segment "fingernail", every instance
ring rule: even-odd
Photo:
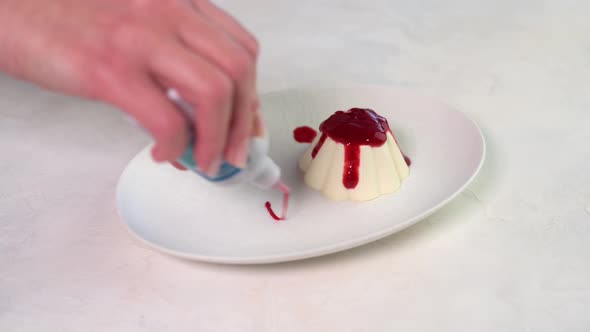
[[[234,166],[239,167],[237,168],[242,168],[246,167],[248,161],[249,149],[249,141],[247,140],[243,140],[245,141],[241,142],[235,154],[234,159]]]
[[[209,177],[213,177],[217,175],[219,171],[221,164],[221,159],[215,159],[210,165],[206,173]]]
[[[170,161],[170,164],[177,169],[183,171],[187,170],[187,168],[183,166],[183,165],[176,161]]]

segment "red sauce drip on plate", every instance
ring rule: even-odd
[[[279,221],[283,219],[277,215],[272,209],[271,204],[268,200],[265,204],[266,209],[273,219]]]
[[[283,194],[283,208],[282,215],[279,217],[273,210],[269,201],[265,202],[265,206],[268,212],[273,219],[277,221],[285,220],[287,215],[290,192],[289,188],[281,181],[279,181],[275,186],[274,188],[282,192]]]
[[[298,127],[293,131],[293,135],[295,140],[300,143],[312,143],[315,138],[317,135],[317,131],[310,127],[306,126],[301,126],[303,127]]]

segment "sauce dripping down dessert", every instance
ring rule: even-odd
[[[295,137],[300,133],[305,132],[306,138],[313,137],[311,144],[300,160],[298,165],[305,173],[305,183],[312,188],[321,192],[330,199],[337,200],[344,200],[365,201],[377,198],[381,195],[392,193],[399,189],[403,180],[409,175],[409,166],[411,162],[401,151],[386,119],[370,109],[364,108],[353,108],[347,111],[337,111],[320,125],[320,134],[316,136],[310,134],[308,129],[297,128],[294,132]]]

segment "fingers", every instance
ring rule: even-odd
[[[247,50],[253,57],[257,58],[259,53],[259,44],[255,37],[250,33],[236,20],[230,15],[223,10],[212,3],[208,0],[192,0],[195,7],[198,11],[202,13],[218,26],[221,29],[230,35]]]
[[[234,86],[229,78],[214,65],[178,44],[170,42],[156,50],[150,61],[150,65],[155,75],[161,79],[167,85],[175,88],[184,99],[195,108],[196,113],[193,117],[193,125],[195,129],[195,158],[200,169],[210,176],[215,175],[218,171],[222,161],[224,151],[226,146],[233,105]]]
[[[152,150],[152,157],[159,162],[176,160],[182,153],[188,142],[188,130],[185,118],[165,96],[159,86],[149,76],[135,73],[128,76],[126,80],[119,79],[111,81],[110,88],[105,99],[124,110],[129,114],[144,128],[151,133],[156,142]]]
[[[253,116],[252,109],[257,97],[255,89],[255,59],[248,51],[222,31],[211,25],[208,21],[195,19],[193,13],[180,28],[180,36],[183,41],[192,51],[206,59],[210,63],[214,64],[230,78],[234,87],[232,116],[231,120],[227,145],[224,151],[224,158],[230,163],[238,167],[246,166],[248,151],[248,142],[252,132],[252,120]]]
[[[242,168],[246,166],[248,159],[250,138],[252,137],[253,124],[253,114],[250,107],[247,107],[239,111],[234,111],[232,120],[231,129],[229,133],[227,146],[224,154],[227,161],[231,164],[237,167]]]
[[[181,171],[183,171],[187,170],[187,168],[183,166],[183,165],[176,161],[170,161],[170,164],[177,169]]]
[[[258,106],[258,99],[256,91],[256,57],[258,53],[258,43],[236,20],[209,2],[194,0],[198,11],[186,11],[179,7],[172,7],[168,13],[172,13],[170,22],[177,38],[160,38],[151,45],[150,52],[138,54],[143,66],[147,67],[147,74],[140,80],[135,80],[132,87],[124,86],[118,88],[125,93],[117,93],[114,103],[127,111],[155,137],[156,144],[153,150],[154,159],[158,161],[170,161],[175,168],[179,166],[175,161],[183,152],[188,142],[188,132],[189,121],[164,94],[166,88],[175,88],[179,93],[196,111],[192,123],[194,129],[194,155],[199,168],[211,176],[215,175],[224,159],[238,167],[246,167],[250,137],[263,135],[263,128]],[[166,35],[163,30],[161,37]]]
[[[258,99],[257,98],[255,105],[254,112],[253,137],[264,137],[265,135],[265,128],[263,119],[260,108],[260,103]]]

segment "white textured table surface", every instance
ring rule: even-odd
[[[108,107],[51,94],[0,76],[0,331],[281,331],[590,331],[590,70],[590,2],[549,0],[435,1],[375,0],[371,1],[223,1],[226,6],[258,34],[263,46],[259,87],[265,91],[330,81],[400,85],[443,100],[458,107],[477,120],[486,133],[489,149],[487,163],[473,186],[443,210],[406,231],[361,248],[313,260],[271,266],[237,267],[183,262],[146,249],[128,236],[114,212],[115,182],[126,163],[148,140],[123,120],[117,112]]]

